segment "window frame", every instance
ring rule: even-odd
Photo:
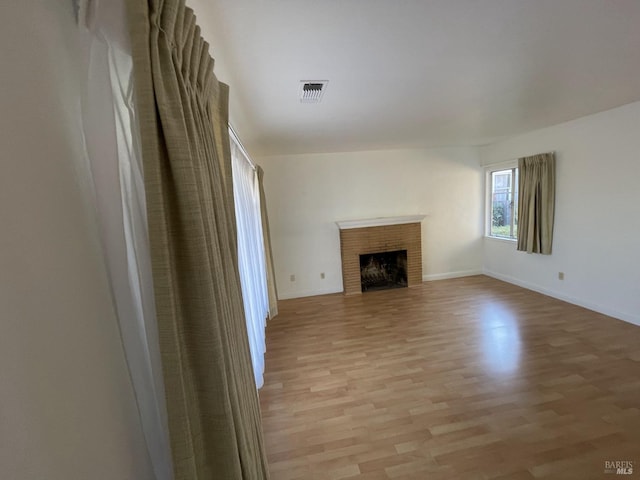
[[[511,220],[511,232],[510,236],[505,236],[493,235],[491,230],[492,224],[493,202],[493,173],[510,170],[512,171],[511,180],[511,185],[512,201],[515,207],[517,207],[517,193],[518,163],[516,159],[511,161],[490,165],[485,167],[485,237],[508,242],[517,242],[517,232],[513,235],[514,222],[517,215],[517,208],[514,209],[514,213]]]

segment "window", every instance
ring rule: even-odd
[[[518,167],[512,167],[488,171],[488,226],[487,231],[489,236],[493,237],[516,240],[518,221],[517,217],[518,203]]]

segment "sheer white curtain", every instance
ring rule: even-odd
[[[257,173],[231,129],[231,144],[233,181],[238,243],[239,267],[246,321],[255,379],[257,388],[262,387],[263,383],[266,321],[269,311],[266,268],[260,205],[260,194]]]
[[[90,194],[94,199],[97,224],[105,264],[108,272],[114,309],[117,314],[125,354],[149,455],[156,480],[171,480],[173,475],[155,309],[148,238],[144,183],[133,97],[133,79],[131,50],[125,14],[125,0],[95,2],[89,11],[81,10],[80,23],[86,43],[86,54],[88,58],[87,90],[82,93],[81,107],[82,123],[88,164],[93,180]]]

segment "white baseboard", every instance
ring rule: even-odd
[[[422,280],[425,281],[430,281],[455,278],[484,274],[482,270],[467,270],[465,271],[460,271],[450,272],[439,274],[435,274],[423,275]]]
[[[283,300],[313,296],[325,295],[330,294],[338,293],[342,293],[342,290],[337,290],[334,288],[329,288],[331,289],[313,290],[299,292],[281,293],[278,294],[278,300]]]
[[[279,293],[278,299],[283,300],[313,296],[323,295],[337,293],[343,293],[342,289],[329,288],[329,289],[304,291],[300,292]],[[423,275],[422,281],[429,281],[447,279],[483,274],[483,270],[468,270],[464,271],[449,272],[440,274]]]
[[[483,273],[488,276],[549,296],[596,312],[622,320],[635,325],[640,326],[640,316],[618,311],[614,309],[586,301],[557,292],[516,278],[511,276],[502,274],[485,269]]]

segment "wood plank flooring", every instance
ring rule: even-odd
[[[622,478],[640,478],[640,328],[485,276],[428,282],[415,288],[373,292],[359,296],[327,295],[279,302],[280,314],[268,323],[265,386],[260,391],[265,439],[272,480],[507,479],[613,479],[619,476],[605,472],[605,461],[632,461],[633,473]]]

